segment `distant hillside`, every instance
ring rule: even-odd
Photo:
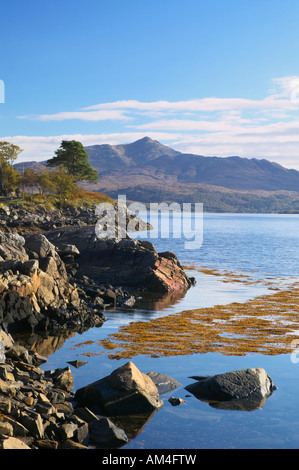
[[[182,183],[200,183],[240,190],[262,190],[275,191],[280,190],[299,191],[299,171],[287,169],[276,163],[263,159],[251,158],[243,158],[235,156],[225,158],[217,157],[206,157],[198,155],[181,153],[146,137],[131,144],[119,145],[97,145],[86,147],[86,151],[89,155],[91,165],[100,172],[101,184],[107,176],[120,177],[122,181],[130,177],[146,178],[148,182],[160,180],[176,181]]]
[[[140,201],[145,203],[166,201],[187,202],[203,202],[205,211],[250,212],[266,212],[299,211],[299,171],[287,169],[280,165],[267,160],[254,158],[250,159],[233,156],[224,158],[218,157],[206,157],[198,155],[182,153],[149,138],[145,137],[133,143],[121,145],[96,145],[86,147],[91,166],[99,172],[99,181],[94,185],[84,184],[85,188],[105,193],[114,198],[119,194],[126,194],[128,200]],[[20,170],[21,164],[17,164]]]

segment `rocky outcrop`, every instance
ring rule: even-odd
[[[276,388],[271,378],[263,368],[253,368],[238,370],[213,376],[202,377],[198,376],[190,377],[198,381],[185,387],[185,388],[199,399],[204,401],[208,401],[218,408],[252,410],[262,407],[266,400]]]
[[[192,284],[192,280],[186,274],[175,254],[171,252],[157,253],[153,244],[147,241],[139,241],[128,237],[119,239],[98,239],[94,227],[70,228],[65,227],[44,233],[48,239],[57,247],[62,244],[67,243],[75,245],[80,253],[76,260],[76,279],[85,275],[99,283],[104,283],[134,289],[140,289],[153,292],[166,293],[188,289]]]
[[[138,414],[151,412],[163,406],[163,401],[160,399],[158,390],[154,383],[148,375],[142,373],[138,369],[132,362],[129,362],[114,371],[108,376],[84,387],[76,391],[75,398],[79,405],[91,407],[107,416],[120,415]]]
[[[85,320],[88,327],[102,324],[104,317],[99,311],[96,315],[87,316],[76,286],[70,283],[65,265],[58,253],[54,245],[50,243],[43,234],[30,234],[26,239],[16,234],[0,232],[0,250],[1,254],[0,269],[0,324],[7,332],[14,333],[40,329],[47,330],[71,328],[77,326],[78,320],[81,326]]]
[[[77,207],[71,205],[65,208],[58,209],[54,208],[50,209],[40,204],[27,208],[21,203],[16,202],[15,204],[9,206],[4,204],[0,206],[0,230],[7,232],[29,233],[36,232],[42,232],[54,229],[58,227],[68,226],[72,227],[93,226],[97,223],[98,217],[96,213],[96,203],[89,205],[85,204]],[[150,225],[143,221],[134,213],[124,207],[126,220],[127,225],[131,220],[138,230],[148,230]],[[111,198],[110,204],[115,204]],[[115,205],[116,212],[119,206]]]

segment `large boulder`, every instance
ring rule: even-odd
[[[212,402],[233,402],[233,406],[226,406],[226,408],[237,409],[255,409],[269,397],[276,388],[271,378],[263,368],[248,368],[211,376],[198,376],[190,377],[198,381],[185,387],[185,389],[192,393],[200,400]]]
[[[129,362],[114,371],[108,376],[84,387],[76,391],[75,398],[79,405],[94,409],[107,416],[128,415],[146,413],[159,409],[163,406],[163,401],[160,399],[158,390],[151,378],[139,370],[132,362]]]

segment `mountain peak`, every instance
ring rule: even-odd
[[[144,137],[136,141],[135,144],[136,142],[143,143],[149,143],[158,142],[156,141],[155,141],[151,138],[147,136]]]

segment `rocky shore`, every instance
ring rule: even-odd
[[[153,413],[163,406],[158,389],[151,377],[158,383],[167,383],[167,390],[171,390],[179,385],[176,381],[160,374],[145,374],[139,371],[133,363],[127,363],[108,376],[75,392],[72,391],[74,379],[69,366],[51,371],[44,371],[39,367],[47,361],[46,359],[13,341],[11,336],[0,330],[1,351],[0,360],[0,449],[77,449],[100,448],[118,448],[125,444],[139,432]],[[124,416],[133,415],[129,425]],[[76,360],[75,367],[82,365]]]
[[[40,367],[47,359],[16,342],[19,334],[38,334],[59,336],[67,332],[81,332],[91,327],[101,326],[105,319],[105,308],[121,308],[125,311],[134,307],[136,300],[149,293],[161,296],[174,292],[185,292],[192,284],[174,253],[157,253],[152,243],[135,241],[126,232],[115,238],[98,239],[95,232],[96,219],[94,209],[85,207],[51,211],[40,206],[31,212],[16,203],[13,207],[0,206],[0,346],[2,350],[0,361],[0,442],[1,448],[58,448],[119,447],[128,441],[135,431],[117,426],[108,417],[111,413],[123,415],[116,403],[124,402],[127,410],[133,398],[134,414],[142,415],[138,422],[145,423],[149,416],[164,404],[152,379],[139,371],[130,363],[107,379],[100,379],[102,397],[96,405],[97,414],[84,405],[91,400],[86,390],[73,393],[73,378],[70,367],[44,372]],[[142,230],[150,228],[138,218],[137,225]],[[124,384],[123,395],[120,399],[118,382]],[[132,220],[134,214],[126,213],[127,220]],[[75,408],[76,401],[82,404]],[[118,395],[114,401],[115,389]]]

